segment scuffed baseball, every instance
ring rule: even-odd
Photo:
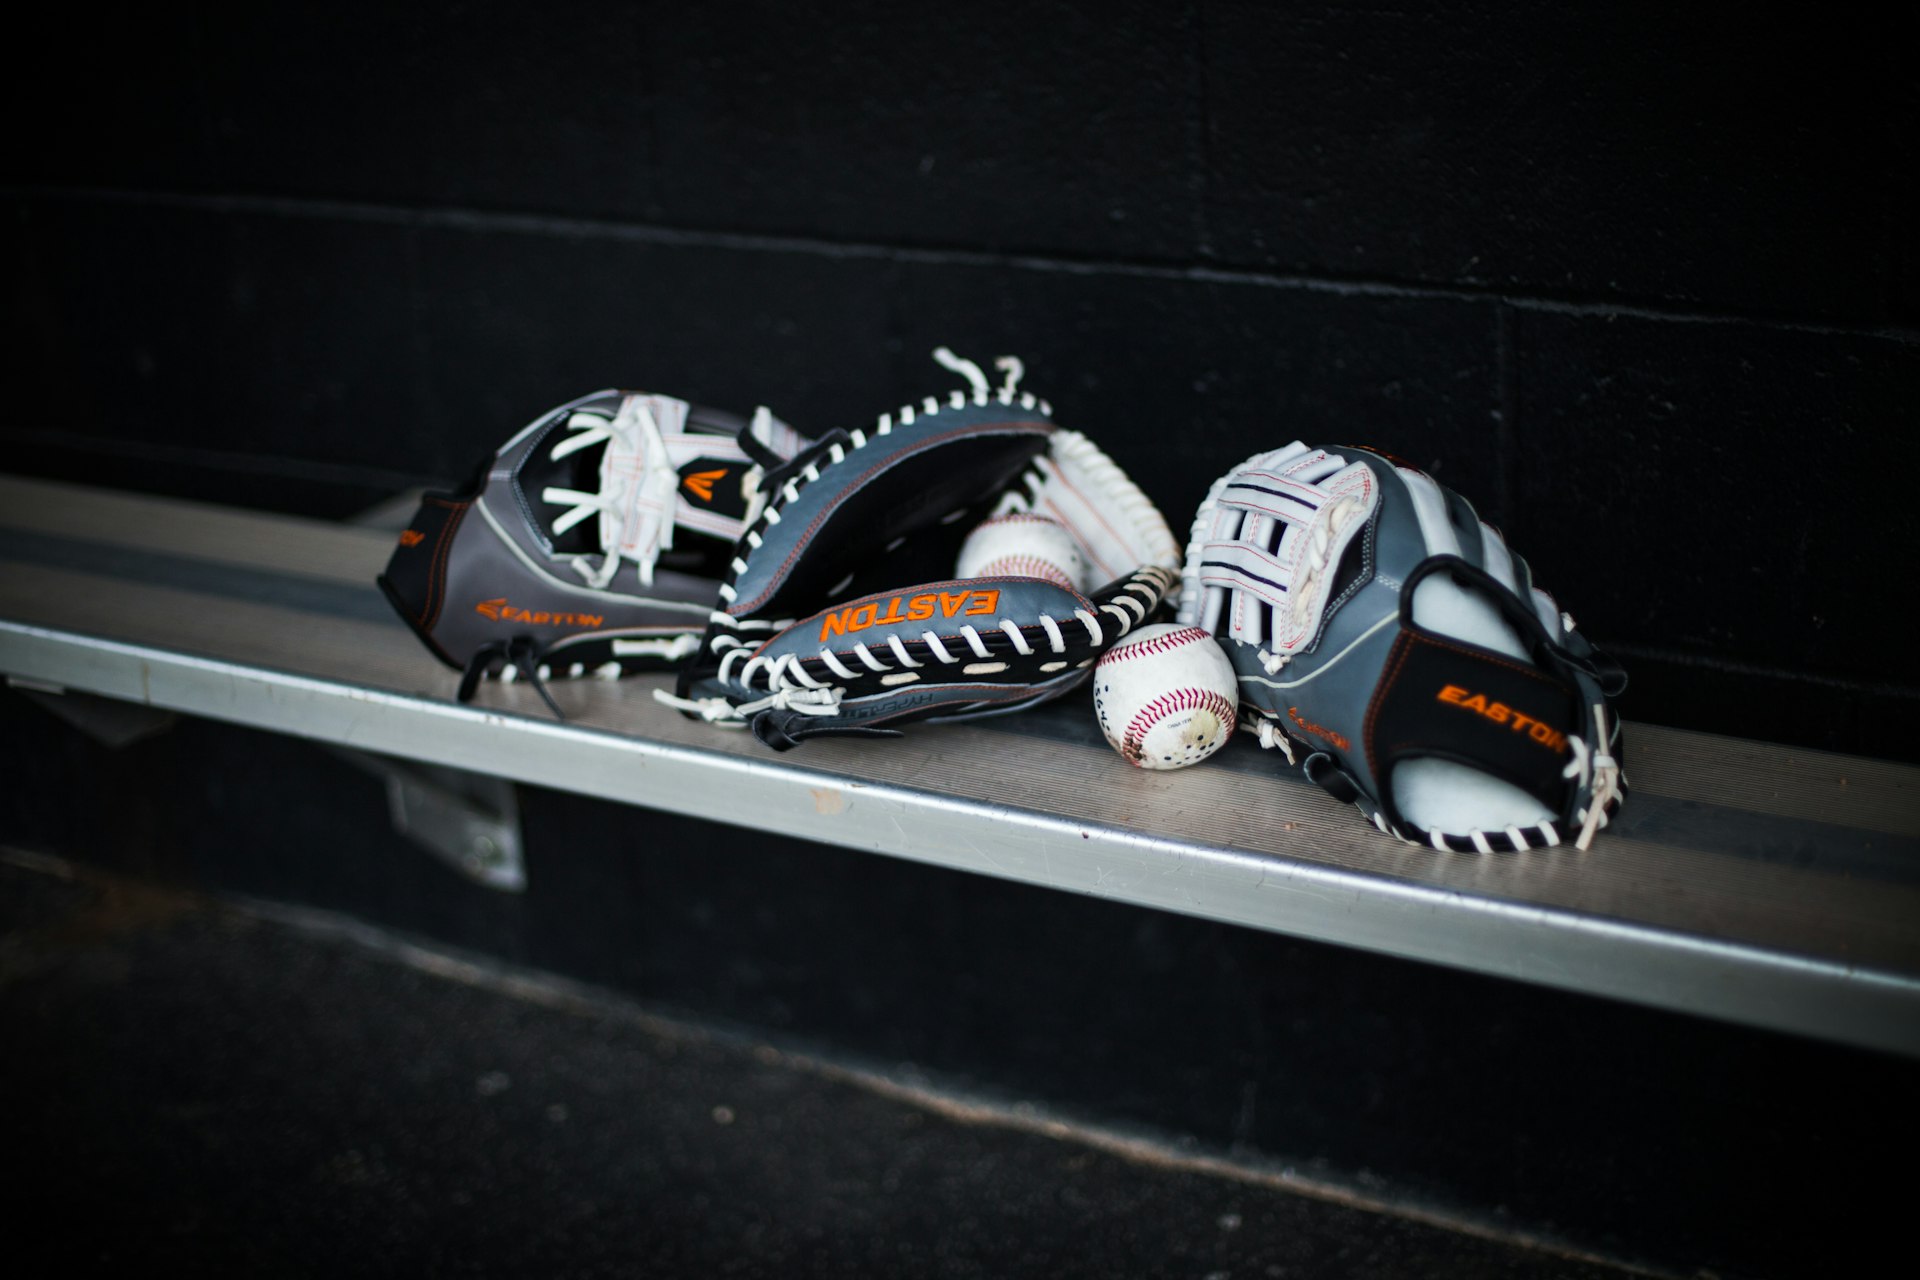
[[[962,579],[1004,576],[1037,577],[1078,592],[1085,590],[1088,567],[1071,534],[1062,524],[1042,515],[1017,513],[989,518],[976,527],[965,540],[956,559],[955,576]]]
[[[1238,679],[1229,659],[1213,636],[1197,627],[1160,623],[1140,629],[1100,657],[1093,674],[1095,710],[1105,738],[1123,757],[1138,767],[1165,771],[1187,767],[1212,755],[1232,737],[1238,713]]]

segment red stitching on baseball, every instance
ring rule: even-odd
[[[1225,727],[1225,735],[1221,740],[1222,745],[1231,738],[1235,723],[1233,708],[1221,694],[1188,686],[1161,695],[1147,704],[1131,720],[1122,736],[1121,754],[1137,766],[1142,759],[1144,738],[1159,721],[1177,712],[1203,709],[1212,712]]]
[[[1065,569],[1039,556],[1026,553],[1019,553],[998,557],[982,564],[973,577],[1009,576],[1039,578],[1068,589],[1073,589],[1073,581]]]
[[[1139,656],[1170,651],[1201,641],[1212,642],[1213,636],[1198,627],[1185,627],[1176,631],[1157,636],[1125,643],[1110,650],[1099,659],[1095,666],[1103,666]]]
[[[1045,516],[1028,513],[1012,513],[1002,516],[991,517],[976,526],[975,532],[990,526],[1013,524],[1060,524],[1060,522]]]

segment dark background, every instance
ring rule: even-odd
[[[59,10],[42,40],[16,46],[8,165],[7,405],[0,433],[11,467],[286,509],[343,514],[408,482],[454,479],[541,410],[601,385],[639,386],[739,410],[761,403],[814,430],[864,420],[957,381],[927,359],[939,342],[979,359],[1018,352],[1033,388],[1134,473],[1182,533],[1211,480],[1247,455],[1292,440],[1375,443],[1430,469],[1502,528],[1562,605],[1632,668],[1627,718],[1916,759],[1918,693],[1899,620],[1920,537],[1912,392],[1920,366],[1913,248],[1916,91],[1909,44],[1895,29],[1698,6],[1451,4],[1425,14],[1333,3],[989,5],[347,3],[88,7]]]
[[[13,50],[2,444],[11,470],[341,517],[412,484],[452,480],[542,409],[602,385],[638,386],[742,411],[762,401],[806,429],[854,423],[953,383],[927,352],[1023,356],[1031,388],[1116,456],[1182,531],[1210,481],[1247,455],[1295,439],[1381,445],[1464,492],[1633,678],[1627,718],[1918,760],[1920,696],[1899,621],[1920,538],[1912,391],[1920,374],[1912,50],[1898,30],[1733,9],[1457,3],[1427,14],[1330,4],[835,5],[383,4],[68,8]],[[1873,1224],[1874,1166],[1912,1140],[1913,1064],[861,855],[778,842],[538,791],[526,795],[531,891],[513,900],[472,888],[386,832],[377,784],[310,747],[199,724],[116,756],[9,697],[6,731],[49,743],[12,796],[8,837],[180,881],[317,904],[627,990],[664,1007],[1183,1140],[1242,1159],[1284,1162],[1386,1197],[1659,1265],[1769,1275],[1827,1270],[1838,1219]]]

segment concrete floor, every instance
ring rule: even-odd
[[[218,903],[26,854],[0,857],[0,1030],[10,1254],[36,1261],[29,1274],[93,1274],[176,1265],[201,1275],[756,1276],[1605,1277],[1622,1271],[1294,1190],[1267,1178],[1072,1129],[1025,1110],[970,1101],[652,1015],[620,997],[419,947],[342,921]]]

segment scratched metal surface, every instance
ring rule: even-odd
[[[1631,723],[1627,768],[1635,790],[1619,821],[1585,853],[1568,848],[1482,858],[1411,848],[1385,838],[1245,741],[1200,767],[1167,775],[1131,769],[1100,742],[1084,697],[1002,720],[915,729],[892,743],[825,740],[776,756],[745,736],[691,722],[651,699],[666,678],[555,684],[569,721],[556,724],[528,689],[492,685],[468,708],[450,701],[455,681],[393,617],[371,582],[390,546],[382,532],[0,476],[0,668],[9,675],[839,844],[1266,929],[1906,1053],[1920,1050],[1920,768]]]

